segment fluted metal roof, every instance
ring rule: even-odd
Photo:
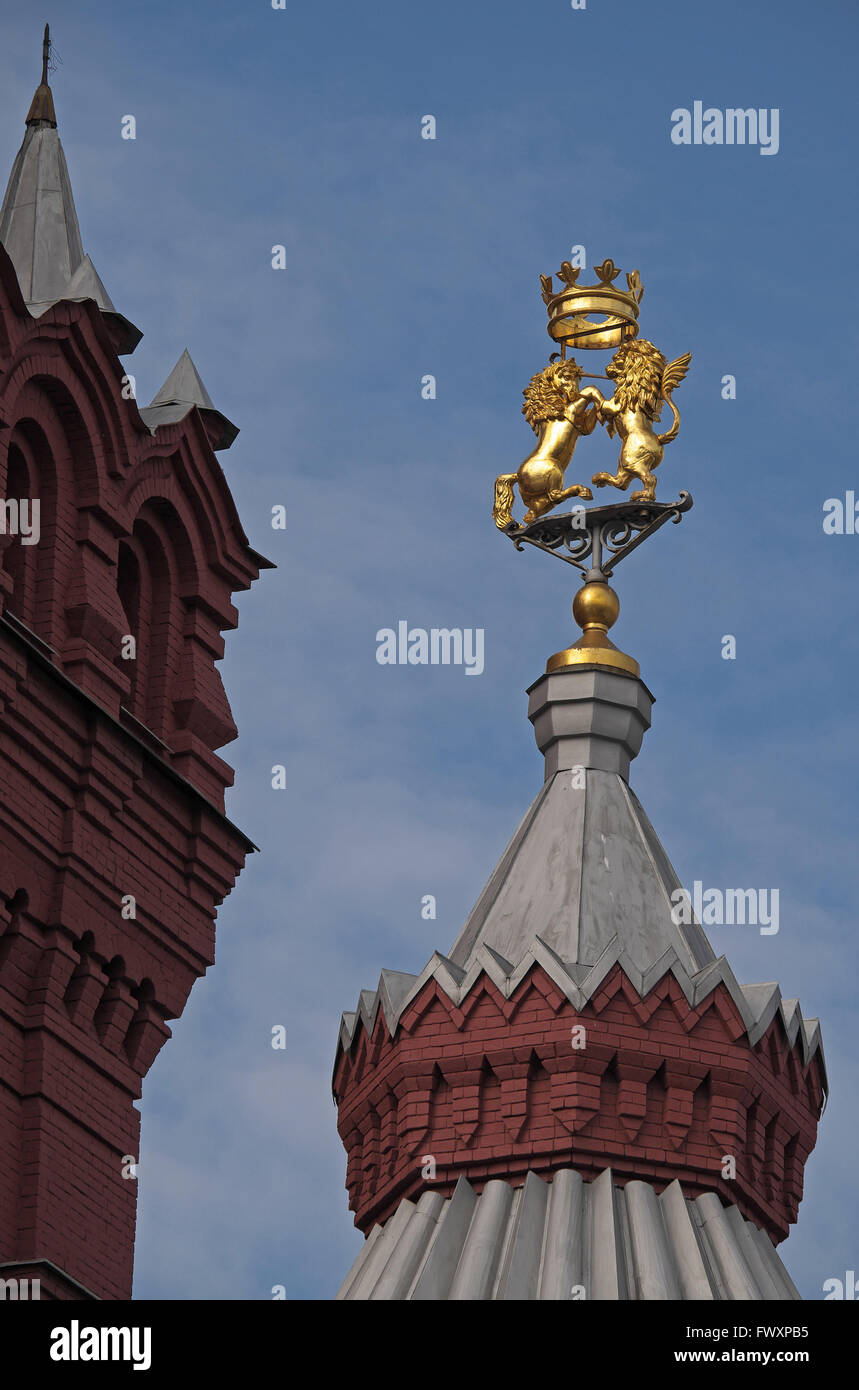
[[[405,1198],[387,1224],[373,1228],[337,1296],[341,1300],[795,1300],[801,1298],[768,1235],[743,1217],[736,1206],[723,1207],[715,1193],[688,1200],[676,1179],[659,1196],[649,1183],[633,1180],[618,1188],[609,1169],[589,1184],[573,1169],[565,1169],[547,1183],[532,1171],[517,1189],[501,1179],[488,1181],[479,1196],[463,1176],[450,1199],[429,1189],[415,1202]]]

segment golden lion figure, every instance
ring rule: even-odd
[[[522,411],[538,438],[537,448],[520,466],[517,472],[500,475],[495,481],[495,498],[492,515],[498,529],[505,529],[511,522],[514,497],[514,484],[518,484],[521,499],[528,509],[524,518],[524,525],[534,521],[559,503],[572,497],[591,499],[593,495],[588,487],[578,484],[563,488],[564,473],[571,460],[579,436],[592,433],[597,420],[597,407],[604,397],[592,387],[580,388],[582,370],[574,360],[553,362],[535,376],[523,393],[525,400]]]
[[[625,490],[636,477],[643,483],[642,489],[630,495],[630,501],[649,501],[654,499],[656,480],[654,471],[662,461],[664,445],[676,438],[680,423],[680,416],[670,394],[684,379],[691,361],[690,352],[666,365],[666,359],[650,341],[636,339],[621,345],[605,372],[617,383],[613,396],[606,400],[598,390],[600,420],[605,424],[610,437],[617,431],[623,441],[616,475],[601,472],[594,475],[591,482],[598,487],[609,485]],[[663,401],[668,402],[674,417],[674,423],[667,433],[656,435],[653,424],[660,418]]]

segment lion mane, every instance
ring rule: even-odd
[[[562,419],[567,406],[578,396],[582,370],[573,359],[551,363],[532,378],[527,388],[523,391],[524,401],[522,412],[535,433],[539,433],[539,426],[548,421]]]
[[[612,401],[623,411],[640,409],[653,421],[660,416],[662,398],[662,379],[667,360],[652,342],[641,339],[635,339],[622,345],[615,354],[607,369],[607,375],[617,382]]]

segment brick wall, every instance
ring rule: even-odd
[[[124,374],[98,310],[91,303],[58,305],[36,321],[26,312],[11,264],[0,246],[0,490],[25,485],[41,502],[41,542],[24,548],[19,537],[0,536],[0,1277],[40,1277],[42,1297],[130,1297],[137,1185],[131,1163],[138,1155],[141,1082],[184,1006],[192,985],[214,960],[214,914],[241,869],[249,843],[223,816],[223,796],[233,774],[214,751],[236,733],[215,660],[223,654],[222,630],[236,625],[231,595],[257,578],[259,558],[250,549],[198,413],[152,436],[122,392]],[[139,602],[119,598],[119,546],[136,547],[142,574]],[[121,642],[136,633],[146,680],[134,690]]]

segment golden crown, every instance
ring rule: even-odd
[[[644,291],[638,269],[626,274],[627,292],[613,284],[621,272],[611,259],[607,259],[594,268],[599,284],[586,286],[577,283],[581,271],[568,261],[563,262],[557,274],[562,283],[558,291],[554,289],[552,276],[541,275],[542,294],[549,314],[548,331],[551,337],[562,345],[562,354],[567,347],[585,349],[612,349],[637,335],[639,307]]]

